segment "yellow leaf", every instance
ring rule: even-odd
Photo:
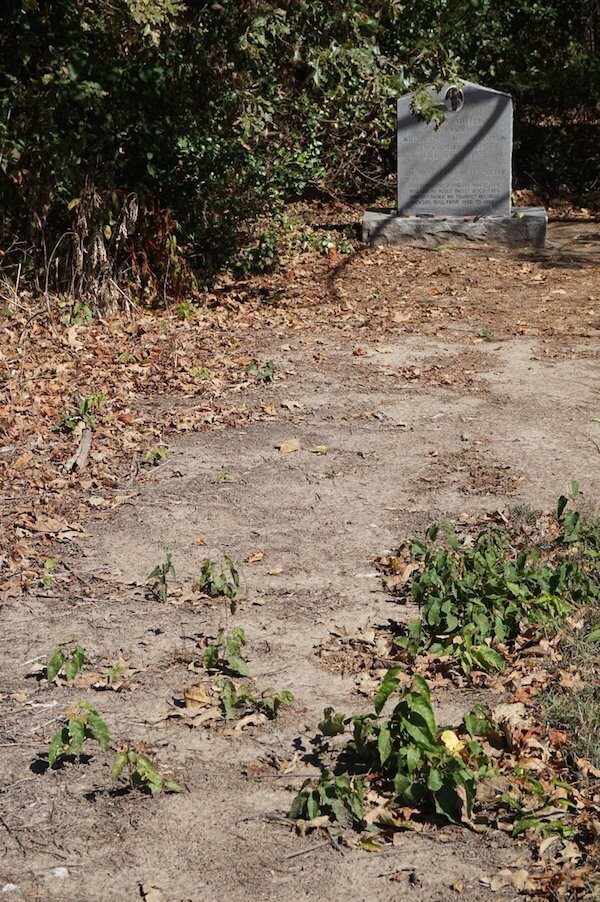
[[[80,198],[73,198],[68,204],[68,210],[70,211],[77,207],[78,206],[80,202]]]
[[[440,735],[440,739],[450,754],[457,755],[465,748],[464,744],[452,730],[445,730]]]
[[[325,445],[315,445],[311,450],[312,453],[322,454],[326,454],[329,450],[329,446]]]

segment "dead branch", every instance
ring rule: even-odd
[[[74,455],[65,464],[63,468],[66,473],[70,473],[76,469],[81,470],[85,467],[91,447],[93,433],[89,427],[85,426],[82,433],[78,447]]]

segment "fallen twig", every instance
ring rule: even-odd
[[[320,842],[301,850],[296,851],[284,856],[280,861],[286,861],[291,859],[297,857],[304,855],[309,854],[321,848],[330,844],[328,839]]]

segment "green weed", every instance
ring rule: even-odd
[[[399,667],[388,670],[376,697],[374,714],[346,717],[326,708],[319,728],[323,737],[342,735],[351,730],[352,736],[336,755],[335,770],[351,769],[353,773],[333,776],[328,768],[317,783],[307,780],[292,805],[290,817],[310,820],[325,814],[334,824],[364,828],[364,787],[358,774],[374,775],[380,793],[389,798],[389,811],[405,806],[418,807],[435,812],[449,822],[457,823],[470,818],[478,779],[494,772],[474,734],[461,741],[450,731],[438,732],[426,680],[415,675],[411,687],[404,690],[389,716],[382,719],[381,714],[388,700],[397,691]],[[470,732],[481,734],[489,729],[489,721],[479,712],[467,714]]]
[[[81,397],[76,393],[72,393],[72,397],[75,402],[75,407],[63,415],[63,417],[52,426],[52,431],[57,432],[72,433],[80,422],[92,430],[96,429],[96,420],[94,414],[99,408],[104,398],[104,394],[100,391],[86,397]]]
[[[113,782],[119,782],[125,772],[129,789],[141,789],[155,795],[163,791],[170,792],[182,792],[181,787],[174,781],[165,779],[155,762],[147,755],[132,746],[129,746],[117,752],[111,771]]]
[[[229,635],[224,628],[219,628],[215,642],[207,644],[204,650],[203,661],[205,667],[210,670],[224,667],[242,676],[248,676],[248,665],[242,656],[242,649],[246,642],[245,631],[240,627],[234,627]]]
[[[104,751],[108,751],[110,744],[110,738],[107,726],[93,706],[87,702],[81,701],[76,708],[67,712],[67,719],[51,740],[48,751],[49,765],[53,769],[60,759],[66,757],[74,757],[79,760],[84,743],[89,740],[94,740],[99,743]]]
[[[66,653],[61,649],[57,649],[53,654],[47,666],[47,679],[50,684],[57,676],[61,675],[67,681],[72,680],[79,672],[85,662],[85,649],[78,643],[70,653]]]
[[[147,578],[148,582],[153,581],[149,588],[149,593],[156,599],[166,603],[168,597],[168,582],[170,578],[174,580],[176,577],[176,572],[172,560],[172,556],[170,552],[166,552],[166,557],[164,562],[156,566],[150,573]]]
[[[198,588],[211,597],[223,597],[228,600],[230,612],[234,614],[237,608],[237,598],[240,588],[240,575],[231,558],[225,554],[225,569],[218,571],[216,563],[210,558],[203,560],[200,577],[197,583]]]
[[[79,300],[75,300],[71,306],[70,310],[61,316],[60,320],[62,324],[67,326],[74,325],[80,326],[83,325],[92,325],[93,321],[93,311],[87,304]]]
[[[600,551],[600,529],[589,524],[576,509],[566,510],[569,498],[560,496],[555,519],[555,537],[542,548],[531,543],[526,534],[513,534],[506,529],[490,528],[481,531],[472,543],[460,541],[450,524],[446,522],[446,548],[434,545],[439,529],[433,525],[427,532],[428,544],[414,540],[410,546],[411,557],[420,566],[412,575],[412,594],[420,609],[420,619],[412,622],[404,635],[395,640],[398,645],[414,654],[423,652],[456,659],[467,674],[474,669],[501,671],[506,666],[498,648],[510,646],[525,626],[540,633],[552,635],[556,633],[574,607],[591,599],[600,600],[600,586],[592,573]],[[571,495],[577,495],[578,485],[574,481]]]
[[[44,563],[43,573],[41,574],[40,581],[43,588],[48,590],[52,588],[54,584],[54,572],[56,568],[56,560],[53,558],[48,558]]]
[[[168,449],[163,446],[154,446],[145,453],[144,461],[154,466],[158,465],[168,457]]]
[[[270,383],[274,381],[275,375],[275,363],[271,360],[267,360],[265,364],[261,365],[254,357],[246,368],[246,372],[254,377],[257,382]]]
[[[253,694],[248,686],[244,684],[236,684],[228,679],[224,679],[219,682],[218,687],[220,698],[220,707],[227,719],[238,719],[248,714],[255,713],[265,714],[269,719],[275,718],[281,705],[290,705],[293,701],[293,694],[286,690],[277,692],[270,687],[258,696]]]
[[[212,481],[215,484],[229,483],[234,481],[234,477],[231,468],[225,468],[218,473],[213,476]]]

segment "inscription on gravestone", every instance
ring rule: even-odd
[[[509,95],[465,81],[458,90],[449,86],[434,94],[445,114],[445,120],[436,131],[434,123],[427,123],[410,111],[411,95],[406,95],[398,100],[397,140],[398,144],[398,212],[403,215],[472,216],[511,215],[512,100]]]

